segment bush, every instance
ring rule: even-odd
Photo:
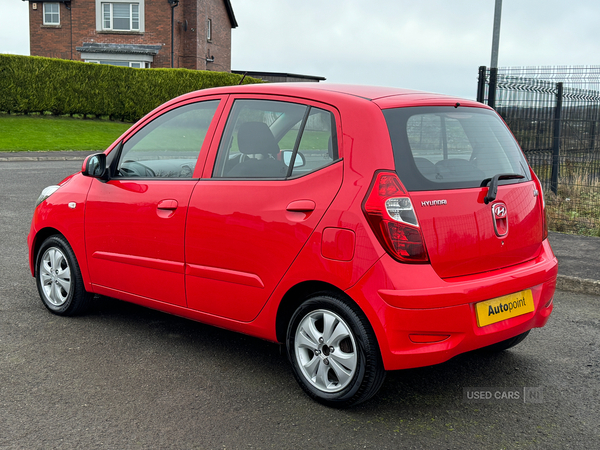
[[[239,84],[242,76],[225,72],[197,71],[186,69],[140,69],[31,56],[8,55],[0,54],[0,111],[20,113],[42,113],[48,111],[56,115],[70,115],[77,114],[103,116],[126,121],[135,121],[166,101],[183,94],[193,91],[206,88]],[[258,80],[246,77],[243,84],[259,82]]]

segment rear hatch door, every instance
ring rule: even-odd
[[[543,237],[543,210],[541,197],[526,161],[513,136],[495,112],[484,108],[442,107],[397,108],[384,110],[393,146],[397,173],[410,193],[432,266],[442,278],[462,276],[504,268],[531,260],[539,254]]]

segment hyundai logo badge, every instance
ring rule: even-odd
[[[498,219],[502,219],[506,218],[507,213],[506,206],[505,204],[501,203],[497,203],[492,206],[493,213],[497,220]]]
[[[492,205],[492,211],[494,227],[494,231],[498,237],[505,237],[508,233],[508,228],[507,209],[506,205],[502,202],[497,202]]]

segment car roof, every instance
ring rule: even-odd
[[[488,108],[482,104],[475,101],[453,96],[392,87],[325,83],[295,82],[297,83],[265,83],[207,89],[197,92],[204,94],[261,94],[282,95],[334,102],[336,97],[340,99],[345,97],[348,101],[351,97],[374,102],[382,108],[434,105],[450,105],[454,106],[458,103],[465,106]]]

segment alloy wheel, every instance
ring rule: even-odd
[[[43,254],[39,265],[41,286],[44,297],[49,304],[55,307],[61,307],[67,300],[72,287],[71,270],[68,261],[64,253],[58,247],[50,247]]]
[[[301,372],[308,382],[321,391],[328,393],[338,392],[350,384],[356,372],[358,364],[357,348],[355,338],[349,325],[338,315],[330,311],[320,309],[308,313],[300,322],[295,332],[294,348]]]

